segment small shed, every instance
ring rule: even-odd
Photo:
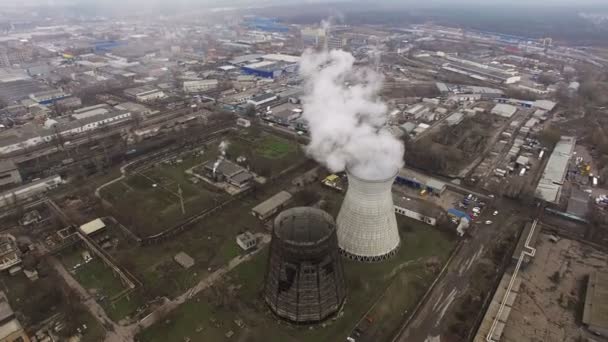
[[[184,251],[180,252],[174,256],[174,261],[184,268],[184,269],[188,269],[192,267],[195,263],[194,259],[184,252],[182,252]]]
[[[244,251],[248,251],[256,247],[257,243],[257,238],[250,232],[245,232],[236,236],[236,242]]]

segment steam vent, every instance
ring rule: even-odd
[[[298,207],[284,211],[275,219],[264,292],[265,300],[275,314],[282,318],[295,323],[313,323],[321,321],[336,313],[344,302],[345,296],[345,286],[342,266],[338,250],[336,233],[334,220],[329,214],[321,210],[307,207]]]
[[[400,244],[400,239],[396,219],[391,191],[393,182],[396,176],[397,171],[393,176],[383,180],[366,180],[347,172],[348,178],[348,189],[337,219],[337,233],[340,251],[349,258],[360,261],[373,262],[385,260],[393,256],[397,251]]]

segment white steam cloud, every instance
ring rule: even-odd
[[[308,154],[334,172],[348,170],[359,177],[372,180],[381,180],[392,176],[403,164],[404,148],[402,142],[395,138],[385,127],[387,116],[387,106],[377,97],[382,85],[382,76],[368,68],[354,66],[355,58],[349,53],[338,50],[317,52],[307,51],[302,56],[300,64],[300,73],[305,78],[306,94],[303,98],[303,114],[310,127],[311,141],[307,148]]]

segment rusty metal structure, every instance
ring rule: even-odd
[[[323,320],[335,314],[341,307],[344,302],[346,292],[342,265],[339,254],[335,223],[332,217],[322,210],[308,207],[298,207],[283,211],[275,219],[273,233],[268,262],[264,292],[265,301],[276,315],[293,323],[315,323]]]

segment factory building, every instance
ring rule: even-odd
[[[248,186],[253,179],[253,175],[244,168],[228,160],[222,160],[216,165],[216,160],[210,160],[203,165],[203,169],[206,177],[216,182],[225,182],[237,187],[242,188]]]
[[[316,323],[335,315],[345,302],[346,290],[343,269],[338,251],[335,223],[332,217],[322,210],[308,207],[297,207],[285,211],[278,215],[274,223],[264,290],[264,298],[269,307],[278,316],[293,323]]]
[[[347,171],[348,181],[348,188],[337,219],[337,229],[338,241],[341,252],[346,256],[357,261],[372,262],[383,261],[393,256],[397,251],[400,245],[400,240],[391,190],[394,181],[397,175],[397,170],[394,175],[382,180],[363,179]]]

